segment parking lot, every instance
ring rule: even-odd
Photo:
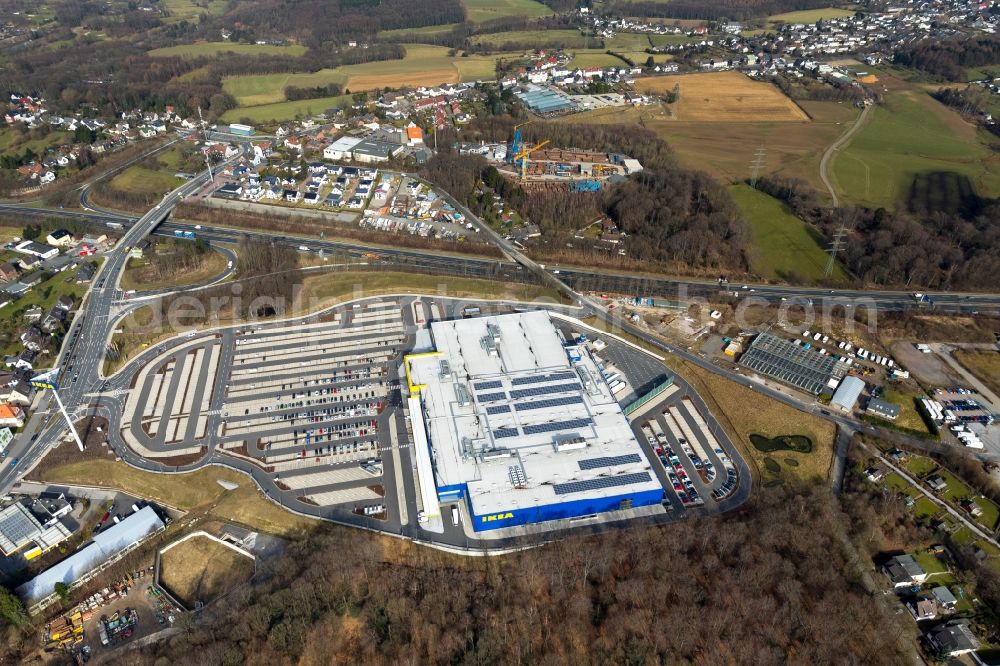
[[[382,500],[380,456],[391,446],[387,430],[387,400],[406,335],[399,302],[394,301],[370,302],[337,315],[333,321],[294,326],[236,331],[231,367],[226,381],[218,441],[223,449],[259,460],[274,470],[279,488],[294,493],[300,501],[322,506]]]
[[[722,501],[739,486],[736,468],[692,401],[678,390],[671,392],[668,388],[667,399],[655,416],[646,419],[637,430],[641,440],[648,444],[660,464],[656,472],[667,489],[668,497],[673,496],[684,507],[704,506],[707,501]]]

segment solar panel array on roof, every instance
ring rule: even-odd
[[[579,404],[584,404],[583,399],[579,396],[564,396],[566,397],[553,398],[524,403],[519,403],[515,405],[518,412]]]
[[[625,454],[627,455],[600,457],[577,461],[581,470],[589,470],[601,468],[642,462],[641,457],[637,454]]]
[[[523,432],[528,435],[574,429],[580,428],[591,425],[592,422],[590,418],[581,418],[562,421],[557,421],[523,426]]]
[[[545,395],[551,393],[556,393],[579,390],[579,384],[575,382],[571,383],[543,386],[537,386],[528,388],[511,390],[510,395],[511,399],[517,399],[539,395]]]
[[[492,405],[487,407],[486,411],[488,415],[496,415],[510,413],[511,409],[511,406],[507,404],[503,404],[499,405]]]
[[[502,400],[506,400],[506,394],[503,392],[497,392],[491,393],[477,394],[477,399],[481,402],[489,402]]]
[[[497,380],[488,380],[486,381],[479,381],[474,384],[474,388],[477,390],[485,390],[502,388],[502,383]]]
[[[555,484],[553,488],[556,495],[561,495],[620,486],[649,482],[651,477],[648,471],[633,473],[580,481],[576,481],[559,484]]]
[[[507,438],[519,435],[517,428],[501,428],[493,431],[493,437],[496,439]]]
[[[831,357],[796,345],[789,341],[766,333],[761,333],[740,360],[741,364],[751,369],[815,394],[820,394],[831,378],[841,378],[846,372],[846,364]]]
[[[561,381],[575,378],[575,373],[571,371],[566,372],[558,372],[541,375],[535,375],[524,377],[519,377],[512,379],[511,384],[514,386],[521,386],[531,384],[554,381]]]

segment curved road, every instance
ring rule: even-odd
[[[820,165],[820,177],[824,184],[827,188],[831,196],[834,208],[839,207],[839,199],[834,187],[829,177],[829,165],[836,152],[853,138],[853,137],[866,123],[872,108],[874,108],[874,104],[866,104],[861,113],[853,125],[849,128],[832,144],[827,148],[822,157]]]

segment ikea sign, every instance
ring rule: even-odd
[[[509,519],[513,518],[514,514],[511,512],[504,513],[500,513],[482,516],[480,518],[481,522],[485,523]]]

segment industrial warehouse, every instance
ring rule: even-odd
[[[406,357],[406,370],[410,393],[409,404],[424,510],[435,513],[438,503],[464,499],[475,532],[566,519],[662,503],[665,494],[640,447],[621,408],[585,346],[566,343],[544,310],[434,323],[431,327],[435,351]]]

